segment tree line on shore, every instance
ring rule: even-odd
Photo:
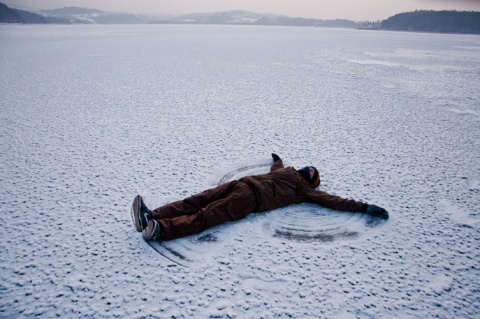
[[[381,26],[380,29],[387,30],[411,31],[424,32],[455,33],[467,33],[480,34],[480,12],[475,12],[441,11],[413,11],[415,12],[401,13],[393,16],[381,22]]]

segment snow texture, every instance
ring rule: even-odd
[[[476,318],[480,317],[480,36],[279,27],[146,25],[138,26],[33,26],[1,25],[0,30],[0,120],[1,140],[0,317],[27,318],[33,317],[210,318]],[[342,213],[306,203],[260,214],[193,236],[161,244],[178,255],[173,262],[156,253],[132,227],[129,209],[135,195],[142,194],[151,209],[243,175],[267,172],[271,163],[270,152],[276,152],[290,165],[298,168],[310,164],[318,167],[322,177],[321,190],[385,207],[392,217],[385,223],[360,214]]]

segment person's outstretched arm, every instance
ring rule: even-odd
[[[325,192],[313,190],[306,193],[306,198],[308,202],[316,204],[332,209],[341,211],[356,212],[362,212],[366,210],[368,205],[364,203],[350,199],[343,198],[338,196],[329,194]]]
[[[316,204],[332,209],[341,211],[354,212],[359,212],[367,214],[376,217],[386,219],[390,218],[388,212],[383,208],[376,205],[363,203],[362,202],[344,198],[321,191],[311,190],[305,194],[307,203],[308,202]]]

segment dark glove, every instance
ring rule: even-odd
[[[389,216],[388,212],[384,209],[376,205],[370,204],[369,204],[366,209],[365,213],[372,216],[377,217],[384,219],[388,219],[389,217]]]
[[[273,153],[271,155],[273,159],[274,162],[278,161],[276,160],[281,160],[279,156],[277,154]]]

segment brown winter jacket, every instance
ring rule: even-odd
[[[292,167],[284,168],[282,160],[278,160],[271,166],[271,172],[267,174],[243,177],[240,181],[247,183],[253,190],[255,194],[257,202],[256,212],[261,212],[287,206],[291,204],[296,204],[305,202],[317,204],[328,208],[342,211],[357,212],[361,212],[366,210],[366,204],[357,201],[346,199],[326,193],[327,192],[318,191],[310,187],[307,181]]]

